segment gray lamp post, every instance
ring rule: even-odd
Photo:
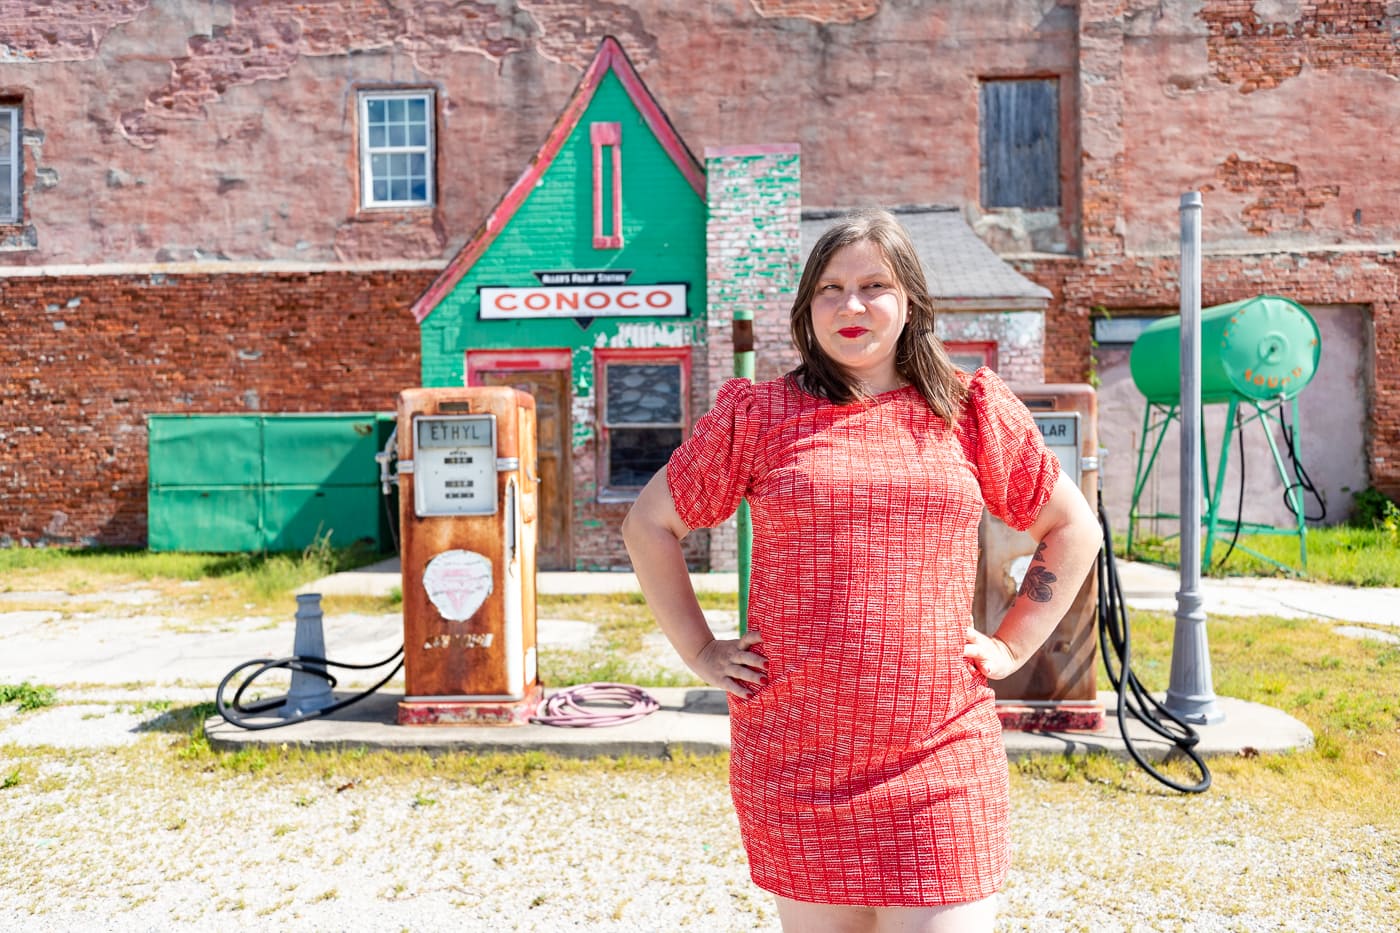
[[[1180,576],[1169,686],[1164,707],[1185,721],[1198,724],[1213,724],[1225,720],[1214,695],[1202,595],[1200,591],[1200,532],[1202,520],[1201,401],[1201,223],[1202,200],[1199,192],[1188,192],[1180,196],[1181,253],[1180,286],[1181,339],[1180,450]]]

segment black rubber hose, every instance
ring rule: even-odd
[[[1202,793],[1211,786],[1212,775],[1196,747],[1200,737],[1191,726],[1168,710],[1147,692],[1131,669],[1130,628],[1113,551],[1112,540],[1105,509],[1100,502],[1099,517],[1103,532],[1103,547],[1098,558],[1099,606],[1099,642],[1107,674],[1117,694],[1116,713],[1122,738],[1129,755],[1149,775],[1167,787],[1183,793]],[[1129,715],[1171,743],[1195,764],[1201,775],[1201,780],[1194,784],[1184,784],[1169,778],[1150,764],[1138,751],[1129,735],[1127,720]],[[1116,658],[1116,673],[1113,663]]]
[[[222,680],[216,692],[216,709],[225,720],[236,727],[252,731],[275,728],[324,716],[345,708],[375,693],[397,674],[403,665],[403,648],[401,644],[394,653],[380,662],[368,664],[353,664],[306,656],[292,656],[280,659],[257,659],[244,662],[231,670]],[[369,670],[381,667],[396,660],[398,662],[390,673],[373,686],[362,692],[337,701],[323,708],[268,722],[252,722],[246,718],[283,706],[287,698],[282,696],[245,706],[242,702],[243,695],[257,679],[268,671],[282,669],[311,674],[325,679],[332,689],[338,681],[326,668],[333,667],[354,670]],[[234,694],[231,702],[225,702],[224,693],[229,685],[239,673],[251,667],[257,668],[241,682]]]

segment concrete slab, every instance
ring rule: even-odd
[[[1363,588],[1328,585],[1281,578],[1240,578],[1202,578],[1201,591],[1207,615],[1272,615],[1288,618],[1310,618],[1343,622],[1363,622],[1400,628],[1400,588]],[[1118,561],[1119,578],[1130,608],[1175,612],[1180,573],[1173,568],[1138,562]],[[338,574],[310,583],[301,591],[345,595],[387,596],[401,585],[401,568],[397,557],[355,571]],[[641,591],[634,574],[622,572],[606,573],[542,573],[537,576],[538,592],[546,595],[628,593]],[[736,592],[738,574],[729,572],[691,574],[692,582],[698,592]]]
[[[362,748],[382,750],[473,753],[542,751],[569,757],[623,756],[665,757],[683,750],[699,754],[729,751],[728,707],[722,691],[708,688],[647,688],[661,708],[643,719],[613,727],[563,728],[536,724],[517,726],[401,726],[396,723],[398,694],[380,693],[326,718],[256,731],[243,730],[214,715],[205,724],[211,746],[228,750],[262,746],[295,745],[310,748]],[[1204,756],[1274,753],[1312,747],[1311,730],[1291,716],[1264,705],[1223,697],[1218,699],[1224,722],[1195,728],[1201,739],[1196,749]],[[1105,729],[1095,732],[1003,732],[1007,755],[1013,759],[1030,755],[1102,753],[1125,759],[1129,756],[1115,714],[1116,696],[1107,692],[1098,698],[1108,712]],[[1141,755],[1157,761],[1173,752],[1175,747],[1130,717],[1128,735]]]

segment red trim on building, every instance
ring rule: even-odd
[[[484,371],[533,371],[556,370],[570,371],[572,366],[572,352],[567,349],[534,349],[526,348],[503,350],[468,350],[465,356],[465,381],[468,386],[480,385],[479,372]]]
[[[604,39],[571,98],[535,156],[483,223],[432,284],[411,306],[412,315],[420,324],[452,290],[485,252],[530,194],[574,131],[606,74],[615,74],[660,144],[700,198],[705,198],[704,168],[689,150],[639,76],[617,40],[609,35]]]
[[[965,341],[951,340],[944,342],[945,350],[951,355],[979,355],[982,360],[981,364],[996,371],[998,362],[998,344],[994,341]]]
[[[593,184],[593,248],[598,249],[610,249],[621,248],[623,244],[621,216],[622,195],[621,148],[621,124],[614,122],[590,124],[590,141],[592,146]],[[612,180],[611,203],[611,233],[607,232],[604,223],[604,188],[605,158],[611,156]]]

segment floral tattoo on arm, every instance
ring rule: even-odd
[[[1024,596],[1033,601],[1042,603],[1049,602],[1053,596],[1052,586],[1058,579],[1045,565],[1044,551],[1047,543],[1041,541],[1038,546],[1024,577],[1018,595]]]

